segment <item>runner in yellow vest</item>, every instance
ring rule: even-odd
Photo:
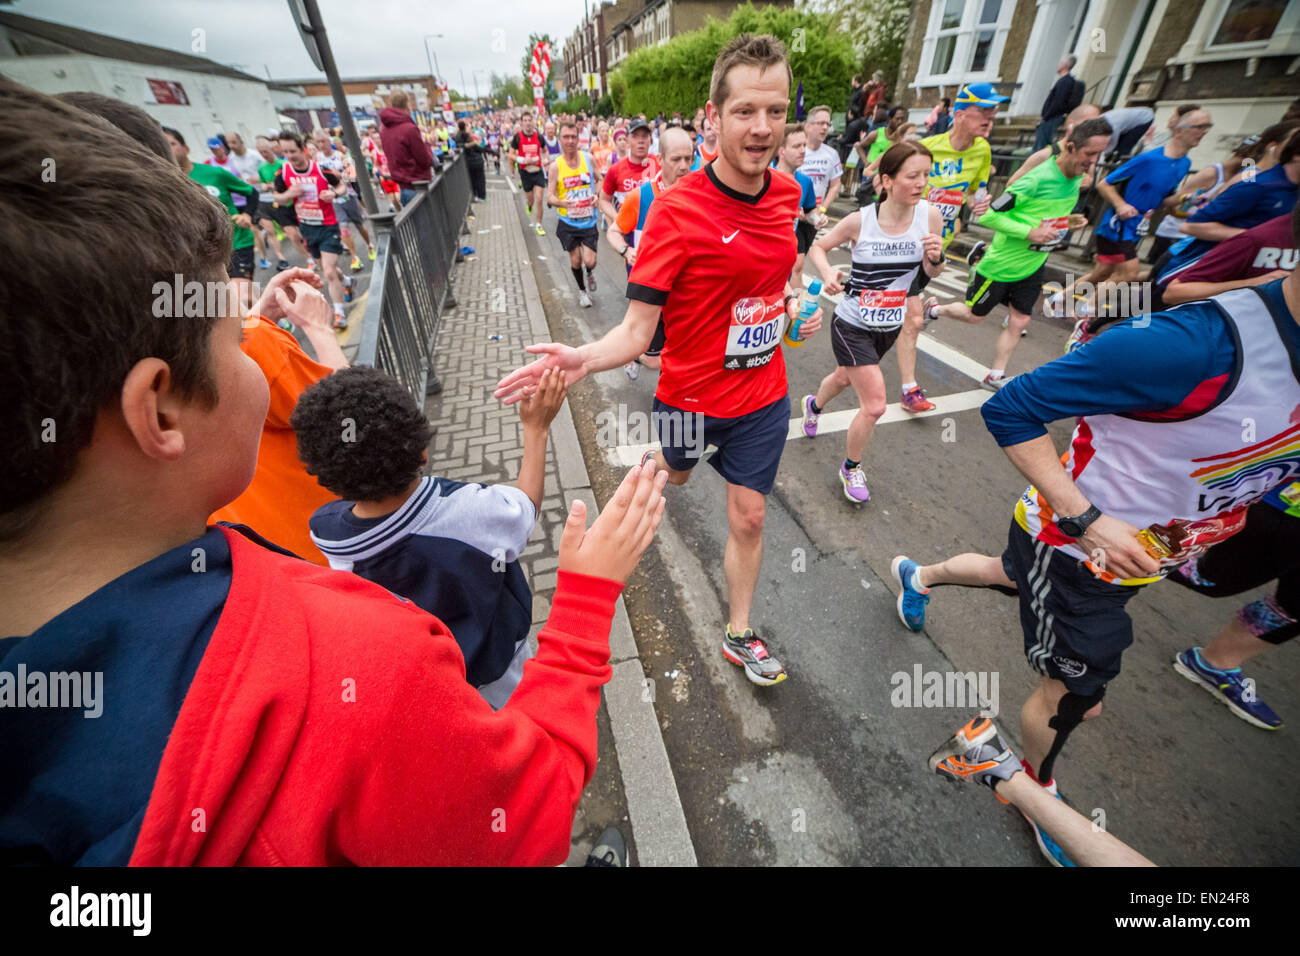
[[[593,305],[589,293],[595,290],[598,235],[596,197],[597,180],[595,166],[589,155],[578,151],[578,134],[575,122],[566,120],[561,124],[559,138],[562,151],[548,167],[546,204],[557,209],[558,221],[556,236],[569,256],[571,268],[578,287],[578,301],[583,308]],[[586,271],[585,283],[583,272],[584,266]]]

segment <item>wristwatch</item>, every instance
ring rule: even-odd
[[[1073,517],[1057,517],[1057,526],[1063,534],[1074,539],[1080,538],[1091,524],[1101,516],[1102,512],[1095,505],[1091,505],[1083,514]]]

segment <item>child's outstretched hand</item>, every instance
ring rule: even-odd
[[[665,501],[661,493],[668,479],[667,471],[657,472],[652,461],[632,468],[590,528],[586,528],[586,507],[580,500],[574,502],[563,530],[559,551],[559,569],[610,579],[624,584],[653,538],[664,513]]]
[[[555,369],[547,369],[543,373],[535,390],[519,401],[519,415],[524,428],[546,431],[557,414],[567,394],[564,373]]]

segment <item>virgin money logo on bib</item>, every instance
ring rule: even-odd
[[[734,324],[751,325],[766,321],[769,304],[763,298],[751,297],[737,301],[733,308]]]

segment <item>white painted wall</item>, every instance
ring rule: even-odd
[[[1227,99],[1202,99],[1194,102],[1210,111],[1214,126],[1202,140],[1200,145],[1189,154],[1194,169],[1225,159],[1243,139],[1279,121],[1293,97],[1276,97],[1245,100],[1239,98]],[[1162,101],[1155,107],[1156,116],[1153,126],[1157,132],[1162,131],[1177,107],[1190,100]]]
[[[196,162],[208,157],[205,140],[219,132],[238,132],[250,146],[254,138],[281,125],[266,84],[170,68],[81,55],[0,58],[0,74],[46,94],[80,91],[98,92],[141,107],[161,123],[181,131]],[[181,83],[191,104],[187,106],[155,103],[146,78]]]

